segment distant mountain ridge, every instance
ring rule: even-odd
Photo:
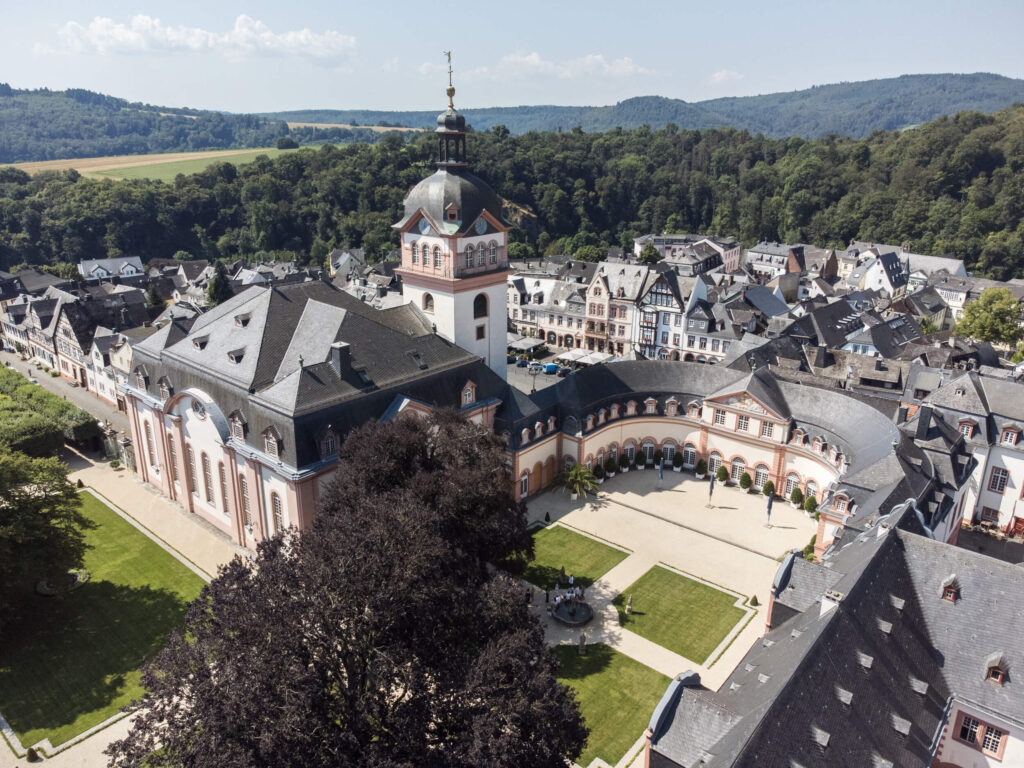
[[[802,90],[754,96],[722,98],[692,103],[658,96],[633,97],[610,106],[572,107],[550,105],[461,109],[470,124],[479,131],[503,124],[512,132],[567,130],[577,126],[590,133],[621,127],[628,130],[646,124],[655,129],[671,123],[684,130],[729,127],[757,132],[776,138],[795,136],[809,139],[831,134],[861,138],[876,130],[899,130],[964,110],[992,113],[1018,102],[1024,102],[1024,80],[986,73],[908,75],[892,78],[824,85]],[[438,111],[313,110],[261,113],[263,117],[290,122],[337,123],[432,128]]]

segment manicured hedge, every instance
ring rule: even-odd
[[[88,440],[99,435],[99,429],[94,416],[36,384],[29,383],[22,375],[11,369],[0,367],[0,395],[7,395],[14,405],[19,407],[29,414],[41,417],[47,425],[53,425],[61,434],[64,441],[77,442]],[[18,448],[33,455],[45,455],[40,453]],[[4,435],[0,435],[0,440],[4,439]]]

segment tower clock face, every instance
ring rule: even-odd
[[[475,230],[478,235],[484,234],[487,228],[487,223],[485,219],[481,218],[476,222],[475,226]]]
[[[432,228],[429,222],[426,218],[422,218],[418,223],[418,227],[421,234],[425,234]]]

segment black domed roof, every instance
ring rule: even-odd
[[[437,116],[437,132],[465,132],[466,128],[466,122],[465,117],[453,109],[449,109]]]
[[[420,209],[434,222],[440,224],[446,221],[446,211],[451,204],[458,209],[458,224],[460,230],[474,223],[484,209],[501,222],[501,200],[488,184],[468,171],[461,169],[441,169],[417,184],[404,201],[405,216],[397,226],[401,226]]]

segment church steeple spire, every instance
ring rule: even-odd
[[[451,64],[451,50],[444,53],[448,60],[448,66],[449,84],[445,91],[448,97],[448,110],[438,115],[436,132],[438,136],[438,167],[444,169],[457,169],[466,167],[465,130],[465,118],[455,110],[453,101],[455,93],[455,89],[453,85],[453,72]]]

